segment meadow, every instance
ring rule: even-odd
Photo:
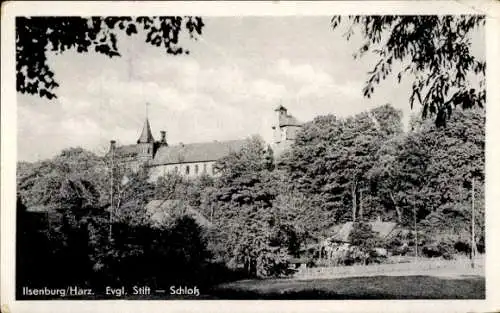
[[[224,299],[388,299],[485,299],[484,256],[478,256],[475,260],[475,265],[472,269],[470,260],[465,257],[459,257],[453,260],[405,258],[398,260],[402,263],[368,265],[307,268],[300,271],[290,279],[279,279],[245,280],[218,285],[209,292],[214,297]]]
[[[329,300],[368,299],[485,299],[485,278],[478,275],[464,275],[456,277],[445,277],[418,275],[404,276],[382,276],[353,277],[322,279],[322,278],[306,280],[286,279],[246,280],[222,285],[210,291],[211,296],[220,299],[241,299],[296,300],[319,299]]]

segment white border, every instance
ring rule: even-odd
[[[4,312],[62,312],[66,311],[89,312],[136,312],[140,311],[149,312],[280,312],[379,312],[383,311],[408,312],[492,312],[500,310],[500,301],[494,297],[500,295],[498,266],[500,259],[496,238],[500,238],[500,231],[494,222],[500,220],[500,211],[494,207],[500,200],[500,185],[499,172],[494,160],[500,160],[500,138],[497,134],[500,123],[499,68],[497,60],[500,55],[499,36],[500,5],[493,1],[373,1],[364,4],[360,1],[310,2],[111,2],[33,2],[3,2],[1,10],[1,54],[2,58],[1,79],[1,265],[0,303]],[[486,14],[487,60],[486,189],[486,243],[487,247],[486,280],[487,300],[440,300],[320,301],[127,301],[123,300],[85,301],[14,301],[14,277],[16,178],[16,131],[17,127],[15,79],[15,15],[185,15],[224,16],[247,15],[264,16],[362,14],[437,14]]]

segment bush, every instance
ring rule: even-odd
[[[400,236],[395,236],[385,243],[385,247],[391,255],[406,255],[410,249],[409,248],[407,243],[400,238]]]
[[[286,248],[279,247],[277,248],[271,248],[266,251],[262,251],[257,259],[257,276],[262,278],[269,277],[277,278],[290,276],[297,271],[290,268],[289,257],[288,253]]]
[[[371,226],[369,223],[361,222],[356,222],[353,224],[353,228],[349,236],[349,241],[355,246],[359,247],[361,250],[357,257],[364,258],[364,263],[367,263],[369,261],[370,253],[377,247],[385,246],[378,237],[377,234],[373,231]],[[356,257],[352,260],[356,263]]]
[[[441,241],[439,242],[432,242],[427,244],[423,246],[422,251],[423,255],[427,257],[442,257],[445,259],[453,259],[454,257],[455,252],[456,252],[452,244],[446,241]]]
[[[469,254],[470,254],[471,249],[470,244],[469,242],[465,242],[461,240],[454,242],[454,248],[458,253]]]

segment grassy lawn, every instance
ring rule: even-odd
[[[85,300],[169,300],[214,300],[218,299],[251,300],[259,299],[266,300],[304,300],[391,299],[485,299],[485,281],[484,276],[466,275],[455,277],[440,277],[421,275],[413,275],[411,276],[384,276],[354,277],[327,279],[311,279],[307,280],[285,279],[246,280],[223,284],[210,288],[200,288],[200,296],[187,295],[153,294],[145,296],[138,296],[128,295],[119,298],[101,295],[65,298],[53,297],[40,297],[36,299],[76,300],[80,299]]]
[[[417,275],[419,276],[385,276],[355,277],[330,279],[293,280],[293,279],[255,280],[240,281],[221,285],[210,291],[211,295],[219,299],[287,299],[291,300],[310,299],[485,299],[485,278],[480,276],[464,276],[451,278]]]

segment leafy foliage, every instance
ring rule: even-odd
[[[371,52],[378,57],[378,61],[370,72],[363,91],[364,96],[370,97],[374,90],[375,86],[394,73],[392,69],[400,67],[397,77],[399,83],[405,75],[413,77],[412,92],[409,100],[411,107],[416,102],[422,105],[422,114],[424,118],[430,115],[434,115],[437,126],[444,126],[454,107],[459,106],[465,109],[477,106],[483,106],[485,101],[485,73],[486,63],[482,60],[478,60],[472,55],[470,34],[485,24],[485,15],[468,15],[452,16],[448,15],[422,16],[405,16],[385,15],[383,16],[350,16],[346,17],[336,16],[332,18],[332,28],[337,29],[346,19],[349,26],[345,36],[349,40],[358,27],[364,40],[354,57],[361,57]],[[479,86],[475,87],[473,83],[477,77],[479,81]]]
[[[236,205],[258,205],[269,208],[272,197],[272,189],[267,189],[265,183],[268,179],[270,174],[267,168],[267,161],[265,157],[265,151],[264,144],[261,138],[257,137],[252,137],[246,144],[241,151],[232,153],[218,161],[215,166],[221,175],[216,185],[218,191],[216,196],[218,200],[225,202],[230,202]]]
[[[469,252],[472,244],[470,236],[472,189],[474,183],[475,230],[479,250],[484,252],[485,113],[481,108],[455,109],[446,128],[437,127],[430,119],[414,123],[411,131],[403,132],[400,113],[388,104],[351,117],[339,118],[332,115],[318,117],[304,126],[288,153],[276,163],[259,137],[251,138],[242,150],[228,155],[216,163],[220,176],[188,179],[173,174],[162,177],[153,185],[144,167],[135,172],[79,148],[67,149],[51,160],[18,164],[18,221],[19,267],[32,269],[18,274],[26,281],[43,283],[48,277],[36,272],[36,263],[29,258],[43,258],[48,273],[61,272],[64,278],[50,280],[53,285],[70,283],[64,277],[76,284],[121,283],[146,283],[153,286],[168,282],[187,280],[210,282],[251,276],[268,277],[285,277],[295,272],[290,266],[290,260],[303,258],[310,245],[332,236],[332,226],[355,219],[354,228],[349,239],[356,247],[348,251],[350,262],[369,261],[374,247],[386,247],[398,254],[412,253],[418,239],[419,255],[451,258],[456,251]],[[181,200],[208,217],[214,226],[211,230],[201,229],[194,220],[182,214],[173,214],[168,222],[152,225],[145,214],[144,205],[153,198]],[[403,230],[388,242],[380,242],[368,222],[379,218],[384,221],[397,221]],[[37,217],[25,207],[32,209],[49,209],[55,212],[50,220]],[[221,270],[222,276],[211,273],[208,269]],[[110,219],[109,209],[112,201],[114,210]],[[75,265],[83,270],[72,274]],[[110,200],[111,184],[114,197]],[[29,250],[34,242],[38,247]],[[312,252],[307,258],[315,258]]]
[[[349,240],[351,243],[353,245],[360,248],[364,257],[364,262],[366,263],[373,249],[380,246],[380,241],[376,233],[372,229],[371,224],[364,222],[353,222],[353,228],[349,236]]]
[[[298,211],[291,210],[288,214],[299,217],[294,222],[307,229],[313,237],[331,236],[326,230],[339,223],[354,220],[362,222],[378,219],[399,222],[402,226],[413,229],[416,221],[419,232],[419,247],[436,239],[455,243],[470,244],[471,197],[472,177],[475,182],[475,201],[477,242],[481,242],[484,234],[484,123],[485,111],[479,108],[464,110],[458,107],[448,121],[448,128],[439,128],[429,121],[414,124],[413,130],[406,133],[402,132],[400,120],[394,109],[378,107],[379,120],[387,124],[377,129],[364,113],[344,120],[331,116],[323,116],[305,124],[290,152],[280,163],[288,190],[307,199],[307,204]],[[280,191],[276,199],[283,198],[286,192]],[[413,244],[413,238],[400,243]],[[287,197],[285,201],[293,204],[293,198]],[[276,200],[276,207],[283,206]],[[357,188],[353,188],[354,181]]]
[[[450,126],[443,130],[428,125],[420,130],[409,135],[409,142],[422,143],[413,148],[414,153],[408,151],[401,157],[414,159],[420,158],[420,173],[408,168],[404,170],[404,176],[399,179],[408,178],[409,186],[413,191],[407,201],[417,208],[420,217],[425,217],[424,225],[431,233],[442,227],[455,235],[455,239],[467,236],[464,232],[468,232],[470,228],[471,212],[471,194],[472,180],[475,179],[476,209],[479,225],[483,224],[484,206],[481,194],[484,187],[485,137],[484,128],[485,118],[484,111],[480,110],[457,111],[449,122]],[[426,179],[418,179],[416,175],[421,175]]]
[[[146,36],[145,42],[157,47],[162,47],[167,54],[175,55],[190,52],[180,46],[180,37],[183,32],[189,33],[190,38],[195,39],[202,33],[204,23],[200,17],[157,16],[156,17],[36,17],[16,17],[16,56],[17,88],[18,92],[32,94],[51,99],[56,96],[53,90],[59,86],[55,78],[55,74],[50,68],[47,62],[47,52],[62,53],[67,50],[73,49],[80,53],[87,53],[91,51],[111,57],[121,56],[118,41],[120,34],[131,36],[143,31]]]
[[[249,139],[246,145],[239,152],[233,153],[222,159],[216,165],[222,175],[216,181],[211,196],[207,198],[211,206],[215,209],[214,215],[214,221],[221,233],[218,239],[221,245],[232,247],[230,251],[225,251],[221,258],[236,268],[241,265],[248,274],[255,276],[279,276],[288,274],[288,252],[296,248],[298,239],[290,219],[282,215],[280,210],[273,208],[273,202],[280,188],[280,172],[272,170],[274,166],[273,161],[260,138],[254,137]],[[277,236],[281,240],[276,240]]]
[[[296,141],[291,152],[286,160],[281,161],[294,189],[307,195],[313,206],[318,207],[321,211],[312,211],[308,212],[316,218],[311,226],[315,230],[327,228],[339,222],[350,220],[355,216],[363,215],[362,204],[363,198],[361,194],[367,195],[370,187],[368,176],[370,170],[374,163],[376,154],[381,144],[386,140],[402,132],[400,113],[388,105],[342,120],[331,115],[319,117],[309,123],[305,124]],[[349,206],[353,210],[346,210]]]
[[[192,218],[184,216],[176,219],[172,225],[162,228],[152,227],[146,224],[115,222],[111,225],[104,211],[93,208],[89,208],[81,215],[82,207],[76,207],[55,213],[49,213],[50,221],[39,217],[48,216],[41,213],[28,212],[20,201],[18,207],[18,241],[17,246],[18,294],[22,299],[21,288],[28,284],[34,287],[59,287],[71,284],[93,287],[97,291],[102,289],[103,284],[112,285],[147,284],[153,287],[165,288],[171,284],[180,283],[196,283],[202,286],[209,277],[205,271],[210,256],[202,230]],[[108,228],[113,226],[113,237],[108,237]]]
[[[147,217],[144,208],[147,203],[154,198],[154,186],[149,180],[147,169],[142,167],[136,172],[129,170],[120,173],[120,168],[114,168],[115,190],[113,194],[114,199],[113,212],[113,220],[117,222],[132,224],[140,224],[147,223]]]
[[[50,206],[55,209],[68,204],[78,202],[85,203],[91,206],[95,206],[100,198],[100,192],[92,182],[100,170],[99,165],[101,159],[93,154],[78,148],[63,150],[60,155],[51,160],[43,161],[32,164],[19,164],[17,176],[18,191],[24,202],[27,206]]]

